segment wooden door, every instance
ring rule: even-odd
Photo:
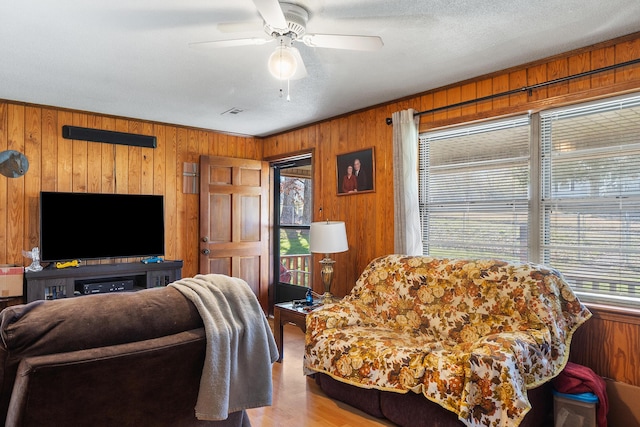
[[[258,298],[264,311],[268,313],[268,287],[269,247],[268,224],[269,166],[267,162],[253,160],[210,156],[200,156],[200,273],[217,273],[241,278],[249,284]]]

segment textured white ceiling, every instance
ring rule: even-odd
[[[385,41],[383,49],[371,52],[313,48],[297,43],[309,75],[290,84],[291,101],[279,97],[280,83],[268,73],[266,62],[275,44],[200,51],[188,46],[190,42],[263,36],[261,20],[252,0],[142,0],[136,1],[92,0],[22,0],[18,2],[0,0],[0,98],[249,135],[264,136],[348,112],[610,39],[640,30],[640,0],[405,0],[291,0],[310,10],[307,33],[378,35]],[[242,22],[240,33],[222,32],[216,24]],[[233,108],[244,110],[238,114],[221,114]]]

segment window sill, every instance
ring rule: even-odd
[[[607,305],[584,302],[584,304],[592,313],[594,318],[599,318],[605,320],[631,324],[640,325],[640,309],[629,308]]]

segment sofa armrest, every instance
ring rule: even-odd
[[[484,366],[493,365],[494,369],[499,364],[505,376],[512,377],[521,377],[525,387],[529,389],[537,387],[549,381],[554,375],[554,368],[550,332],[545,328],[540,329],[530,329],[506,332],[485,336],[471,345],[469,350],[472,358],[477,360],[485,357]]]
[[[197,398],[206,342],[203,328],[201,328],[164,337],[130,343],[63,353],[24,358],[20,363],[13,390],[6,422],[6,426],[79,425],[113,425],[124,426],[147,425],[163,426],[180,425],[220,425],[199,421],[195,417],[194,409]]]

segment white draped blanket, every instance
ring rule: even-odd
[[[271,405],[272,401],[272,384],[271,367],[278,357],[278,352],[267,320],[254,294],[247,283],[242,279],[216,274],[210,274],[181,279],[169,285],[176,288],[196,306],[203,320],[207,339],[207,347],[200,385],[198,399],[195,409],[196,417],[201,420],[222,420],[227,418],[229,413],[245,409]]]

